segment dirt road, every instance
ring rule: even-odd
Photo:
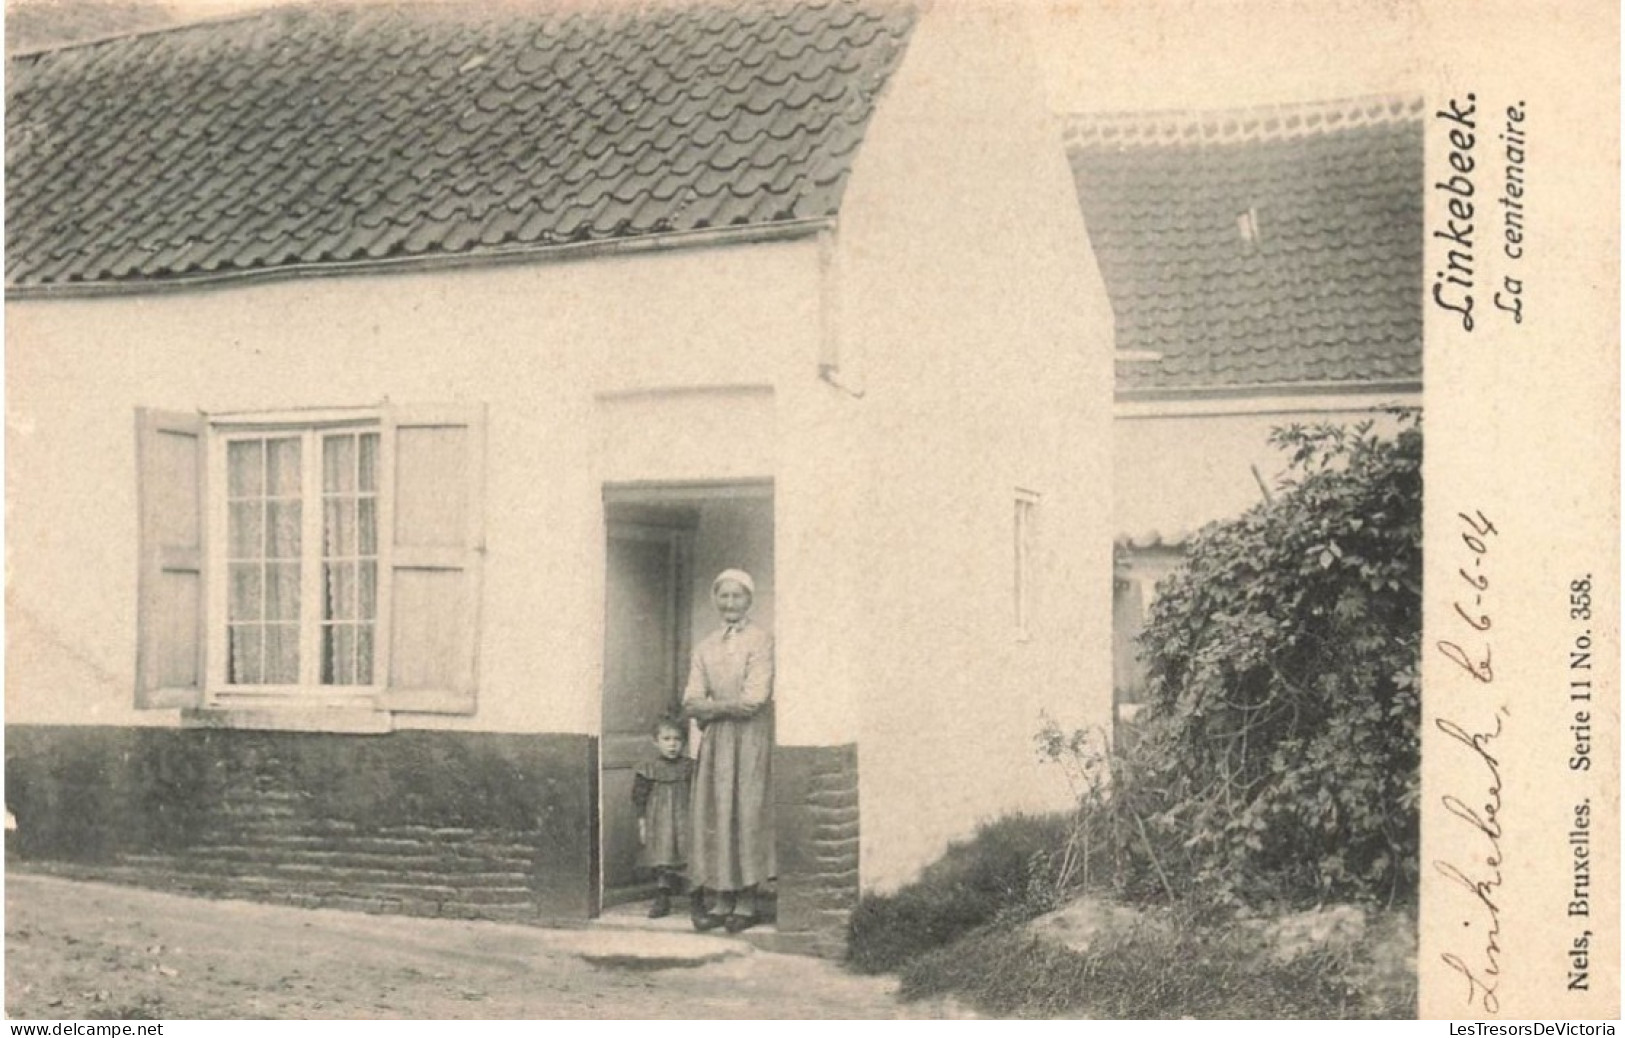
[[[117,1018],[203,1019],[386,1018],[886,1018],[939,1015],[941,1005],[898,1003],[892,980],[850,975],[831,962],[746,950],[725,960],[687,968],[645,969],[596,966],[581,958],[582,932],[500,924],[390,917],[189,898],[143,890],[10,872],[6,876],[6,1010],[11,1017],[26,1019]]]

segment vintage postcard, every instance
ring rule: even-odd
[[[1539,1020],[1554,1034],[1611,1034],[1619,1013],[1619,9],[1605,2],[1210,0],[11,0],[6,10],[5,1014],[19,1020],[947,1018]]]
[[[1422,1013],[1433,1016],[1618,1017],[1618,729],[1618,505],[1618,264],[1617,11],[1490,5],[1470,12],[1461,7],[1432,36],[1437,61],[1429,71],[1427,244],[1424,277],[1427,294],[1426,622],[1424,635]],[[1548,112],[1548,134],[1540,135],[1535,112]]]

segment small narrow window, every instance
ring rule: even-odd
[[[1024,640],[1030,636],[1033,617],[1033,590],[1034,574],[1033,557],[1036,528],[1036,515],[1040,495],[1024,490],[1016,490],[1014,502],[1014,551],[1013,618],[1017,638]]]

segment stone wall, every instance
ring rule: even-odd
[[[5,838],[7,862],[28,868],[178,891],[306,906],[459,918],[581,923],[598,912],[597,743],[593,737],[412,731],[367,735],[79,726],[18,726],[6,732],[6,806],[19,826]],[[847,922],[859,896],[858,749],[852,745],[777,748],[774,763],[778,861],[777,925],[750,936],[777,951],[844,956]]]
[[[368,735],[61,726],[11,726],[6,733],[6,805],[18,824],[5,841],[8,862],[161,888],[306,905],[422,915],[526,921],[584,921],[597,911],[597,740],[583,735],[526,735],[413,731]]]
[[[778,863],[777,936],[767,943],[778,950],[838,957],[844,955],[848,920],[859,896],[859,825],[857,748],[848,746],[778,747],[774,763]]]

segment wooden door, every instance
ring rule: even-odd
[[[644,897],[652,888],[649,876],[638,874],[636,818],[631,803],[632,767],[653,753],[651,728],[656,719],[677,707],[686,665],[689,610],[687,570],[689,535],[686,530],[650,525],[611,523],[608,531],[605,647],[602,713],[602,846],[604,905]]]

